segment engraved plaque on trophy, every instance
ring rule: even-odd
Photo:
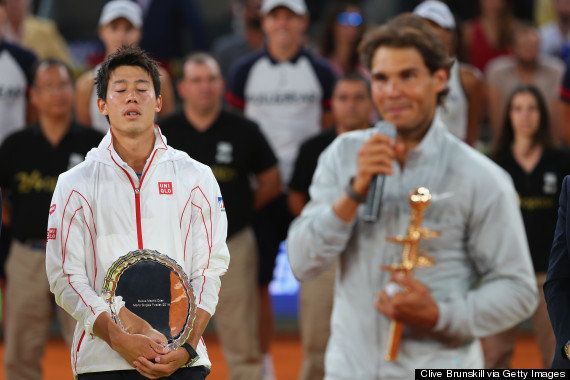
[[[130,252],[116,260],[107,272],[103,286],[103,294],[110,307],[112,318],[116,323],[125,328],[114,302],[120,296],[127,309],[150,324],[153,328],[161,333],[166,337],[168,342],[167,347],[174,350],[187,341],[192,329],[195,316],[195,303],[194,294],[187,275],[177,262],[168,256],[152,250],[139,250]]]

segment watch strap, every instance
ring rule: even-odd
[[[192,346],[188,343],[183,343],[180,347],[184,349],[188,352],[189,356],[189,359],[185,366],[190,366],[196,362],[198,360],[199,356],[198,354]]]

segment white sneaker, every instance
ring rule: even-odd
[[[262,380],[276,380],[275,372],[272,357],[269,353],[265,353],[267,354],[263,354],[262,365]]]

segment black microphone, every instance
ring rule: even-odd
[[[380,218],[381,201],[385,179],[384,175],[380,176],[374,176],[369,186],[367,198],[365,205],[365,210],[362,219],[367,222],[375,222]],[[385,135],[392,139],[396,139],[396,127],[391,123],[384,121],[378,121],[373,128],[373,132]]]

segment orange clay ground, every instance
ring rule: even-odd
[[[301,349],[298,337],[290,335],[278,335],[274,341],[272,349],[278,380],[296,380],[301,361]],[[44,380],[72,380],[69,360],[69,353],[62,340],[51,340],[47,348],[43,362],[44,368]],[[538,349],[532,337],[524,334],[518,339],[512,364],[512,368],[540,368],[541,366]],[[205,339],[213,366],[212,371],[207,380],[222,380],[228,378],[228,371],[222,356],[220,347],[214,335],[207,335]],[[4,364],[4,347],[0,343],[0,363]],[[3,367],[0,371],[0,380],[5,380]]]

